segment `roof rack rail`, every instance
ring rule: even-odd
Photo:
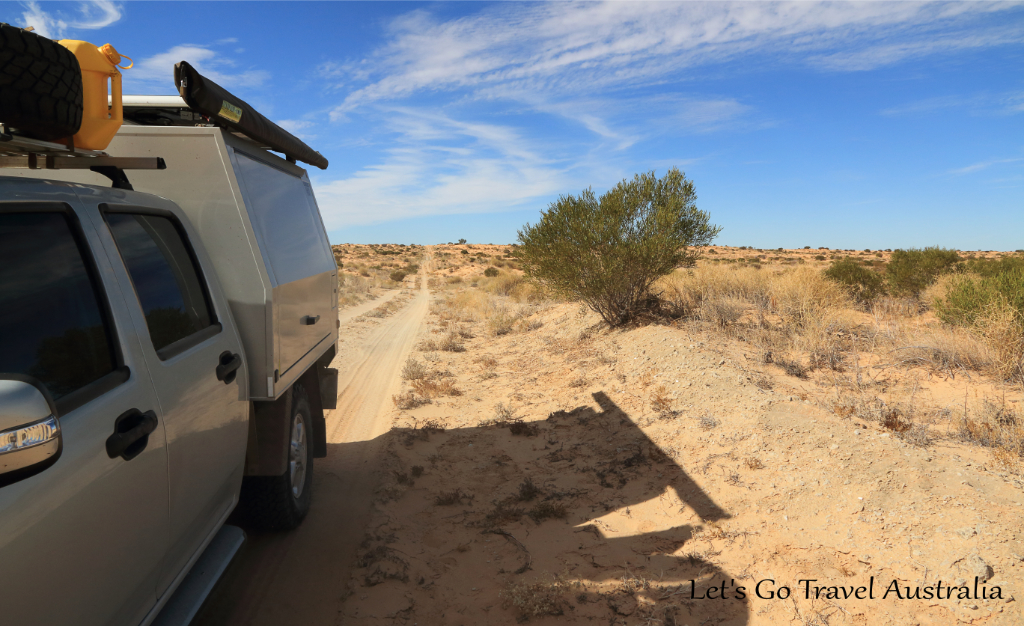
[[[9,133],[4,126],[0,123],[0,169],[18,168],[23,169],[52,170],[87,169],[105,176],[111,180],[114,188],[133,190],[123,170],[166,170],[166,163],[162,157],[113,157],[102,151],[76,149],[70,141],[67,145],[38,140]]]

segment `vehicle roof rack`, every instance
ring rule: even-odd
[[[290,161],[298,160],[325,170],[329,165],[326,158],[293,135],[265,117],[244,101],[238,98],[211,80],[201,75],[188,62],[182,61],[175,65],[174,73],[175,85],[182,99],[194,115],[198,113],[207,121],[240,133],[262,145],[281,153]]]
[[[11,133],[0,123],[0,169],[18,168],[25,169],[53,170],[86,169],[96,172],[110,179],[114,188],[132,190],[132,186],[123,170],[160,170],[167,169],[163,157],[113,157],[104,152],[75,148],[72,141],[67,144],[63,144],[38,140]]]

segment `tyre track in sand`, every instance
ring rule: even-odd
[[[390,397],[400,390],[400,371],[424,322],[429,304],[426,269],[430,260],[429,249],[420,274],[421,288],[404,308],[378,325],[354,348],[340,351],[331,366],[339,369],[339,394],[337,410],[327,412],[328,456],[314,462],[313,503],[310,512],[298,529],[285,533],[250,533],[247,541],[192,622],[193,626],[278,626],[282,624],[340,625],[344,601],[348,594],[351,569],[369,517],[378,478],[380,436],[390,428],[389,414]],[[350,321],[354,316],[342,310],[341,317]]]

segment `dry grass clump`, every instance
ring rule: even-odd
[[[816,268],[800,266],[779,270],[764,270],[753,267],[734,267],[718,265],[702,265],[695,268],[676,272],[658,284],[673,314],[705,322],[719,329],[732,329],[742,322],[754,332],[749,338],[758,351],[757,359],[762,363],[777,363],[792,375],[803,377],[807,369],[795,358],[786,355],[792,349],[808,354],[809,368],[840,371],[844,368],[847,337],[854,326],[852,301],[842,287],[825,277]]]
[[[1008,406],[985,400],[979,408],[971,412],[963,410],[955,421],[956,433],[961,440],[992,448],[996,459],[1010,470],[1020,473],[1024,468],[1024,417]]]
[[[498,403],[495,407],[494,414],[493,423],[497,424],[501,424],[513,421],[519,419],[514,410],[511,404]]]
[[[827,279],[815,267],[801,266],[792,270],[770,275],[768,295],[769,310],[779,315],[788,322],[800,327],[818,322],[829,313],[833,315],[838,311],[852,309],[852,302],[848,294],[839,284]]]
[[[488,332],[493,336],[501,336],[512,332],[518,318],[516,314],[509,310],[507,307],[499,306],[488,316],[487,323]]]
[[[465,500],[468,501],[473,501],[473,496],[462,492],[458,487],[456,489],[439,493],[435,498],[435,505],[440,506],[451,506],[459,504]]]
[[[715,428],[720,425],[720,421],[716,418],[708,414],[703,414],[698,420],[698,424],[701,429],[706,431]]]
[[[484,519],[486,525],[494,527],[518,521],[524,514],[524,510],[507,501],[500,501],[495,503],[495,508],[486,515]]]
[[[572,591],[573,584],[561,577],[555,577],[552,582],[535,581],[531,582],[510,580],[500,594],[503,608],[515,610],[519,620],[524,621],[538,617],[563,615],[569,603],[564,597]]]
[[[925,292],[925,299],[935,307],[940,318],[964,328],[987,348],[988,362],[983,369],[988,373],[1003,380],[1024,383],[1024,272],[1019,271],[994,278],[986,278],[972,274],[959,274],[944,276]],[[1001,293],[993,291],[993,279],[997,282],[1002,278],[1006,280]]]
[[[527,514],[535,523],[539,523],[546,519],[566,519],[568,512],[566,507],[560,503],[546,501],[538,504],[530,510]]]
[[[438,380],[432,380],[424,378],[420,378],[412,381],[413,390],[422,397],[430,399],[441,396],[462,396],[462,391],[455,386],[455,382],[449,378],[445,378]]]
[[[493,356],[484,356],[476,360],[482,367],[481,377],[485,380],[497,377],[496,369],[498,362]]]
[[[429,372],[428,368],[413,357],[409,357],[402,370],[401,375],[402,379],[407,380],[417,380],[426,378]]]
[[[457,352],[466,352],[465,345],[462,343],[460,335],[456,332],[447,332],[440,338],[427,338],[416,347],[420,350],[426,352],[438,351]]]
[[[509,272],[500,272],[497,276],[486,278],[481,281],[480,286],[486,292],[496,295],[506,297],[517,302],[538,302],[543,299],[543,295],[536,285],[526,279],[523,275]]]
[[[838,398],[830,404],[832,411],[841,418],[856,418],[875,423],[911,445],[926,447],[934,442],[935,435],[924,422],[930,421],[914,399],[920,388],[915,384],[907,384],[888,391],[888,400],[849,388],[838,391]]]
[[[399,296],[382,304],[370,311],[365,313],[359,317],[378,318],[384,318],[393,314],[402,308],[407,303],[407,298]]]
[[[668,394],[668,391],[664,385],[660,385],[652,392],[650,401],[651,409],[659,414],[669,412],[672,410],[672,402],[671,398]]]
[[[896,362],[903,364],[918,364],[929,365],[939,371],[954,376],[961,371],[992,371],[994,363],[991,347],[975,334],[965,329],[953,327],[935,327],[920,330],[908,336],[909,344],[893,349]]]
[[[378,286],[373,279],[369,279],[359,275],[339,272],[339,306],[344,307],[359,303],[368,297],[373,287]]]
[[[409,391],[405,393],[393,395],[392,400],[396,407],[402,410],[410,410],[432,402],[429,398],[418,396],[413,391]]]
[[[531,478],[527,477],[520,485],[517,493],[515,496],[515,500],[521,502],[531,501],[541,494],[541,490],[534,484]]]

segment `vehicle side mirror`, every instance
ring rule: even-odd
[[[23,379],[15,380],[0,380],[0,488],[41,472],[55,463],[62,452],[62,440],[60,426],[51,400],[45,389]]]

